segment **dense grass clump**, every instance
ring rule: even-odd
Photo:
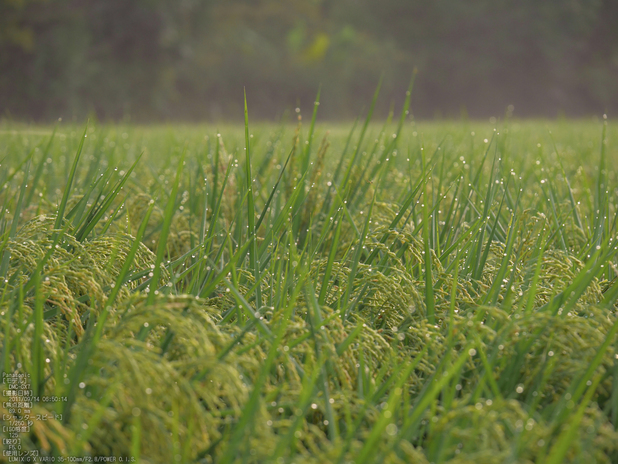
[[[351,127],[308,124],[238,128],[102,126],[31,127],[5,122],[0,127],[0,309],[1,371],[30,373],[35,398],[33,413],[55,412],[54,420],[35,420],[30,432],[19,434],[23,450],[38,450],[41,456],[130,456],[143,463],[199,462],[394,463],[614,462],[618,461],[617,210],[615,131],[604,120],[568,122],[419,123],[406,119],[409,97],[398,121],[378,126],[367,120]]]

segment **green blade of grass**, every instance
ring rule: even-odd
[[[182,153],[179,160],[174,181],[164,213],[162,228],[159,240],[150,288],[147,299],[147,304],[151,306],[154,302],[156,289],[158,285],[161,272],[161,265],[163,261],[166,249],[168,237],[175,210],[176,199],[179,187],[180,179],[182,172],[186,150],[186,148]]]
[[[422,178],[426,179],[423,185],[423,202],[422,206],[423,214],[423,222],[422,231],[424,247],[424,260],[425,282],[425,294],[426,314],[429,324],[435,324],[435,305],[432,278],[433,280],[432,269],[432,251],[429,240],[430,231],[429,218],[429,200],[427,188],[427,182],[428,178],[424,174]],[[423,173],[425,173],[426,167],[425,163],[424,150],[423,152],[422,163]]]
[[[355,282],[359,262],[363,253],[363,249],[366,238],[369,232],[369,226],[371,219],[376,198],[377,190],[376,190],[366,216],[365,222],[359,242],[356,243],[355,252],[354,257],[353,255],[348,281],[343,298],[339,303],[342,319],[346,321],[349,314],[349,299],[354,286],[354,280]]]
[[[321,305],[325,304],[327,294],[328,286],[331,277],[332,271],[338,248],[341,232],[341,228],[343,221],[343,217],[340,216],[338,219],[333,239],[332,238],[331,246],[326,267],[324,272],[324,276],[322,280],[320,291],[318,299],[318,303]]]
[[[34,177],[30,185],[30,190],[25,202],[26,205],[31,205],[33,200],[36,189],[40,181],[45,165],[46,165],[48,156],[57,131],[57,125],[55,125],[49,140],[45,148],[42,153],[42,157],[37,166]]]
[[[105,214],[121,191],[139,162],[142,155],[140,154],[136,160],[121,179],[116,184],[111,193],[108,194],[102,204],[97,209],[95,214],[95,205],[92,206],[91,210],[93,214],[89,216],[88,220],[81,227],[76,234],[76,239],[79,241],[84,241],[94,229],[101,219]],[[174,197],[169,197],[175,200],[175,195]],[[176,192],[178,187],[176,183]],[[173,200],[172,202],[172,208],[173,206]]]
[[[64,214],[68,200],[72,190],[72,186],[76,174],[77,168],[82,151],[85,139],[87,135],[88,126],[86,125],[84,132],[80,140],[77,152],[74,159],[66,184],[62,198],[59,204],[54,227],[56,229],[60,229],[64,218]]]
[[[256,282],[260,282],[260,269],[255,222],[255,210],[253,188],[253,180],[251,170],[251,159],[248,114],[246,92],[245,90],[244,95],[245,138],[245,156],[246,184],[248,204],[247,219],[248,217],[248,239],[251,243],[249,253],[250,265]],[[261,287],[258,285],[256,292],[257,307],[261,307]]]

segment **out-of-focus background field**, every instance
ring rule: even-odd
[[[615,115],[618,105],[618,3],[614,0],[527,1],[511,0],[442,0],[431,2],[420,0],[208,0],[1,0],[0,5],[0,115],[21,120],[53,121],[62,116],[67,121],[95,115],[103,120],[130,118],[140,121],[242,120],[242,87],[246,87],[251,99],[254,119],[277,120],[299,107],[310,112],[318,86],[322,84],[321,118],[352,120],[368,102],[379,78],[383,75],[383,93],[376,112],[385,118],[392,101],[399,102],[415,67],[420,71],[412,102],[413,114],[424,118],[469,116],[477,118],[503,115],[508,105],[514,105],[516,117]]]

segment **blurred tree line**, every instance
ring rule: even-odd
[[[419,71],[413,96],[414,114],[427,117],[468,114],[472,117],[499,116],[510,103],[514,105],[517,116],[585,115],[618,109],[618,0],[609,0],[111,0],[0,0],[0,115],[38,120],[94,114],[103,119],[130,117],[140,121],[236,118],[241,114],[242,88],[246,86],[253,117],[274,118],[283,110],[300,105],[309,112],[318,87],[322,83],[321,116],[329,118],[353,118],[367,104],[380,76],[384,75],[380,111],[385,114],[391,101],[400,102],[415,66]]]

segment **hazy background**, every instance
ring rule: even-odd
[[[511,103],[517,116],[580,116],[616,112],[618,105],[618,0],[258,0],[0,0],[0,117],[42,121],[59,118],[81,118],[94,115],[103,120],[128,118],[134,121],[234,120],[241,115],[243,85],[247,88],[251,118],[277,119],[300,105],[307,117],[320,82],[322,86],[320,117],[327,119],[348,119],[357,115],[369,102],[380,75],[384,74],[379,113],[385,116],[392,101],[399,107],[415,66],[419,71],[411,102],[416,117],[500,117]]]

